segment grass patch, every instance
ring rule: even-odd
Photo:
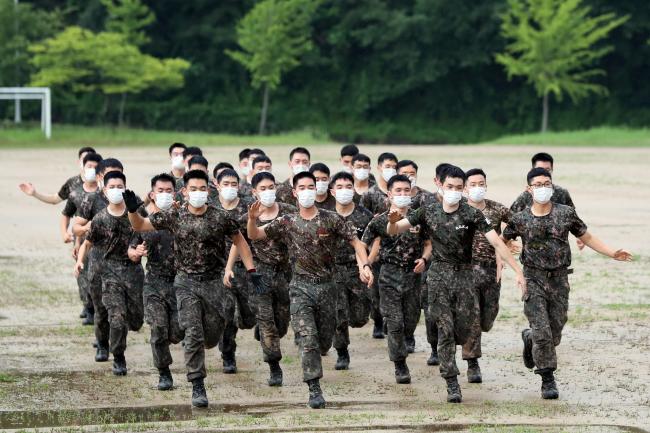
[[[30,127],[20,127],[0,128],[0,148],[77,148],[89,145],[100,147],[113,147],[128,146],[132,147],[169,145],[174,142],[182,142],[188,145],[209,146],[225,146],[229,145],[246,146],[257,146],[280,145],[294,146],[301,145],[320,145],[333,143],[326,135],[317,131],[305,130],[265,136],[251,135],[215,134],[210,133],[149,130],[130,128],[76,126],[72,125],[52,125],[52,138],[48,141],[37,126],[26,124]]]
[[[510,135],[486,142],[485,144],[524,145],[560,146],[609,147],[650,147],[650,129],[645,128],[637,129],[606,127],[600,127],[587,130],[560,132],[548,132],[544,134],[536,133],[532,134]]]
[[[16,381],[17,379],[16,377],[6,373],[0,373],[0,383],[12,383]]]

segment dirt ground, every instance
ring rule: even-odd
[[[41,192],[55,192],[76,169],[76,150],[1,150],[0,190],[5,198],[0,210],[2,241],[0,245],[0,429],[39,427],[41,432],[55,426],[64,431],[200,431],[204,430],[255,431],[358,431],[583,432],[650,431],[650,224],[650,149],[551,148],[556,159],[555,182],[569,189],[579,212],[593,233],[615,247],[629,249],[635,256],[634,263],[617,263],[590,251],[574,252],[570,316],[558,354],[559,401],[541,401],[538,377],[524,367],[521,357],[520,331],[526,324],[510,270],[506,272],[502,293],[501,311],[492,332],[483,335],[483,384],[466,384],[465,364],[457,353],[464,399],[461,405],[446,404],[445,383],[436,368],[425,365],[429,352],[422,320],[416,332],[417,351],[408,358],[413,384],[396,385],[384,340],[371,339],[371,325],[351,331],[351,370],[334,371],[335,350],[324,358],[325,378],[321,381],[329,408],[318,412],[306,408],[307,387],[301,382],[300,359],[291,334],[283,342],[285,385],[279,389],[266,386],[267,370],[251,331],[239,332],[238,375],[223,375],[218,349],[209,350],[207,386],[211,409],[192,411],[189,404],[191,385],[185,382],[181,346],[173,347],[175,389],[165,393],[156,391],[157,375],[152,363],[147,327],[129,335],[127,354],[129,376],[117,378],[111,375],[110,363],[94,363],[92,327],[82,327],[77,316],[80,310],[69,247],[61,242],[57,224],[62,205],[48,206],[24,195],[17,189],[18,182],[30,179]],[[541,149],[531,147],[367,146],[362,149],[373,158],[388,149],[420,163],[419,185],[430,188],[436,163],[447,161],[468,169],[479,165],[488,172],[489,197],[509,205],[523,188],[531,154]],[[165,145],[157,149],[98,149],[105,157],[116,156],[124,162],[128,185],[142,194],[147,190],[149,176],[169,169]],[[287,147],[267,148],[281,181],[287,176]],[[337,167],[338,147],[313,147],[313,159]],[[207,148],[206,156],[211,163],[236,160],[236,148]]]

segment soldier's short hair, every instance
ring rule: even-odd
[[[124,185],[126,185],[126,178],[124,174],[120,171],[111,171],[104,176],[104,185],[107,185],[110,180],[113,179],[121,179]]]
[[[95,149],[92,147],[87,146],[80,148],[78,152],[78,157],[80,158],[82,154],[87,153],[96,153]]]
[[[236,178],[239,183],[240,179],[238,173],[233,169],[231,169],[227,168],[222,171],[221,171],[217,177],[217,183],[218,183],[225,177],[231,177]]]
[[[414,161],[410,160],[402,160],[398,162],[396,168],[398,172],[400,168],[411,166],[414,167],[416,172],[417,172],[419,168],[417,164]]]
[[[102,161],[102,157],[100,154],[91,152],[86,154],[83,159],[83,164],[85,165],[88,161],[92,161],[98,163],[98,164]]]
[[[302,147],[297,147],[293,149],[292,149],[290,153],[290,159],[291,161],[295,153],[306,154],[310,160],[311,158],[310,153],[306,148]]]
[[[532,179],[539,176],[543,176],[547,177],[552,180],[552,177],[551,173],[547,170],[543,168],[539,167],[530,170],[527,175],[527,184],[530,185],[532,181]]]
[[[189,156],[203,156],[202,150],[198,147],[194,146],[190,147],[186,147],[183,152],[183,158],[187,158]]]
[[[256,164],[264,162],[265,163],[273,164],[270,158],[268,156],[264,155],[261,155],[257,157],[252,161],[251,168],[254,169]]]
[[[124,169],[122,163],[118,160],[114,158],[106,158],[101,161],[98,165],[97,170],[98,173],[103,173],[109,168],[116,168],[120,170],[118,171],[123,171]]]
[[[261,181],[266,179],[271,181],[275,183],[275,178],[272,173],[266,172],[261,172],[255,174],[252,179],[251,182],[252,187],[255,188]]]
[[[405,182],[409,184],[410,187],[411,183],[408,177],[404,175],[399,175],[399,174],[391,177],[387,183],[387,190],[391,190],[393,185],[398,182]]]
[[[355,155],[352,160],[352,164],[353,164],[358,161],[365,162],[369,164],[371,163],[371,160],[367,155],[360,153],[356,155]]]
[[[466,178],[468,178],[471,176],[477,175],[481,175],[485,178],[483,179],[487,179],[486,173],[480,168],[473,168],[464,173],[466,174]]]
[[[314,182],[314,186],[316,184],[316,180],[315,176],[311,173],[307,171],[306,172],[302,172],[295,175],[294,174],[292,185],[295,190],[298,181],[304,178],[308,178],[312,180]]]
[[[196,155],[191,158],[188,163],[188,167],[190,167],[193,165],[199,165],[203,166],[207,168],[209,164],[207,159],[201,155]]]
[[[330,175],[330,171],[329,167],[325,164],[320,162],[314,164],[310,166],[309,172],[313,174],[314,172],[319,171],[327,174],[328,178]]]
[[[447,178],[458,178],[462,179],[464,184],[466,180],[466,175],[464,171],[460,168],[451,164],[446,170],[444,170],[439,182],[444,183]]]
[[[213,176],[216,177],[217,177],[219,170],[227,168],[230,169],[234,169],[234,168],[231,163],[225,162],[220,162],[214,167],[213,172]]]
[[[190,179],[201,179],[205,181],[207,186],[209,182],[209,178],[207,173],[202,170],[194,169],[196,170],[190,170],[185,173],[183,177],[184,184],[187,185]]]
[[[388,152],[383,152],[385,153],[380,154],[377,161],[380,166],[384,161],[388,160],[395,161],[396,164],[398,160],[398,159],[396,155],[392,153]]]
[[[173,149],[178,148],[182,148],[183,150],[187,149],[187,147],[184,143],[176,142],[172,144],[169,147],[168,151],[171,156]]]
[[[351,156],[353,157],[359,154],[359,150],[357,146],[353,144],[349,144],[342,147],[340,152],[340,156],[342,157],[347,156]]]
[[[541,152],[536,154],[531,158],[532,167],[534,167],[536,163],[540,161],[545,162],[549,162],[552,168],[554,162],[553,158],[549,153]]]
[[[452,166],[452,164],[446,163],[441,163],[436,166],[435,173],[435,177],[439,180],[440,180],[445,170]]]
[[[333,175],[330,181],[330,187],[334,185],[338,180],[343,179],[347,180],[354,184],[354,179],[353,175],[344,171],[341,171]]]
[[[155,186],[157,182],[168,182],[172,184],[172,186],[175,186],[175,180],[172,176],[167,173],[162,173],[152,177],[151,182],[151,188],[153,189]]]
[[[250,149],[248,148],[246,148],[242,150],[238,153],[239,161],[241,161],[248,158],[250,154]]]

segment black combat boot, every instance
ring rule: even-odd
[[[268,380],[268,385],[274,387],[278,386],[282,386],[283,382],[283,372],[278,361],[270,361],[269,364],[270,372],[270,376]]]
[[[383,318],[378,318],[380,319],[375,320],[373,330],[372,337],[376,339],[383,339],[384,337],[383,322]]]
[[[87,326],[94,325],[94,313],[95,312],[87,310],[85,318],[82,321],[82,325]]]
[[[469,383],[482,383],[482,377],[480,368],[478,358],[474,358],[466,360],[468,364],[467,377]]]
[[[409,336],[405,337],[405,342],[407,353],[414,353],[415,349],[415,343],[416,345],[415,337],[413,336]]]
[[[532,340],[531,329],[524,329],[522,332],[522,338],[524,345],[523,353],[523,357],[524,365],[529,369],[535,368],[535,365],[532,353],[533,344]]]
[[[260,333],[258,325],[255,325],[254,330],[254,337],[256,341],[260,341],[261,337],[260,338]]]
[[[223,367],[223,373],[226,374],[233,374],[237,373],[236,359],[234,353],[223,353],[222,355]]]
[[[319,379],[312,379],[307,382],[309,387],[309,399],[308,404],[310,408],[315,409],[320,409],[325,407],[326,402],[323,396],[321,388],[320,389]]]
[[[112,369],[113,374],[117,376],[123,376],[127,375],[127,369],[126,362],[124,354],[114,354],[114,357]]]
[[[559,397],[559,393],[557,387],[554,377],[553,370],[547,368],[538,371],[542,378],[541,394],[543,399],[556,399]]]
[[[162,391],[171,390],[173,387],[173,378],[170,370],[168,367],[163,369],[159,369],[159,382],[157,388]]]
[[[109,356],[108,349],[98,343],[97,346],[95,358],[96,363],[97,362],[107,362],[109,358]]]
[[[437,349],[437,347],[432,347],[431,355],[430,356],[427,360],[427,365],[431,366],[435,366],[439,365],[439,359]]]
[[[407,365],[405,361],[395,361],[395,376],[397,384],[411,384],[411,379],[410,372]]]
[[[349,368],[350,360],[350,356],[348,351],[346,347],[342,349],[336,349],[337,351],[338,357],[335,366],[335,370],[346,370]]]
[[[460,387],[457,379],[457,375],[446,379],[448,396],[447,397],[447,402],[454,403],[460,403],[462,400],[462,396]]]
[[[192,397],[191,402],[193,407],[208,407],[208,401],[205,387],[203,378],[199,378],[192,381]]]

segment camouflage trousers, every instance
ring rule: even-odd
[[[463,346],[462,356],[464,360],[482,357],[481,342],[482,332],[486,332],[490,331],[498,314],[501,283],[496,281],[496,262],[493,266],[475,265],[473,266],[475,277],[475,289],[477,294],[479,305],[479,320],[472,328],[470,336]]]
[[[260,336],[260,342],[262,349],[264,362],[276,362],[282,359],[280,344],[280,339],[287,334],[290,320],[289,305],[289,282],[287,278],[287,271],[260,262],[256,264],[257,271],[262,275],[264,283],[267,288],[267,292],[263,294],[254,294],[254,304],[256,308],[256,318]]]
[[[103,265],[102,274],[102,301],[108,313],[108,319],[110,330],[109,343],[111,352],[115,355],[123,354],[127,345],[127,335],[129,330],[136,331],[142,327],[144,319],[143,292],[144,271],[141,265],[128,261],[106,260]]]
[[[377,260],[372,266],[372,270],[375,277],[374,281],[370,288],[370,292],[369,292],[371,303],[371,307],[370,316],[375,323],[382,321],[382,316],[380,306],[380,294],[378,282],[378,276],[380,275],[381,267],[381,263]]]
[[[533,358],[538,371],[544,369],[556,370],[557,366],[557,359],[555,347],[561,343],[562,331],[568,317],[569,297],[570,288],[567,276],[573,271],[567,269],[559,270],[550,273],[529,268],[524,268],[527,286],[527,293],[524,304],[524,312],[530,324],[533,347]]]
[[[303,380],[306,382],[313,379],[320,379],[322,375],[321,355],[326,353],[331,346],[336,327],[336,318],[337,296],[335,284],[331,281],[313,280],[295,273],[289,286],[291,323],[294,332],[301,334],[300,345],[303,373]]]
[[[80,272],[77,278],[77,282],[79,295],[82,304],[86,310],[92,313],[94,312],[93,304],[90,292],[90,283],[88,266],[89,258],[89,254],[87,254],[84,259],[84,267]]]
[[[436,322],[438,329],[438,353],[440,361],[440,372],[442,377],[449,378],[459,374],[455,359],[456,345],[465,343],[470,335],[471,330],[479,316],[477,295],[474,286],[474,273],[469,265],[452,265],[439,262],[433,264],[427,275],[428,293],[428,306],[431,316]]]
[[[219,349],[222,354],[222,358],[234,356],[237,347],[236,338],[239,329],[251,329],[256,325],[255,309],[253,302],[253,289],[249,283],[247,272],[242,262],[237,262],[233,268],[233,272],[234,276],[231,281],[232,287],[226,289],[235,306],[232,317],[229,320],[229,324],[224,330],[222,339],[219,344]]]
[[[386,323],[389,358],[393,362],[405,360],[408,355],[405,342],[405,337],[413,335],[420,316],[420,305],[418,288],[421,280],[420,275],[413,272],[412,267],[407,268],[383,262],[378,280],[381,303],[381,313]]]
[[[205,358],[205,350],[217,346],[223,334],[225,327],[230,324],[234,313],[234,304],[231,296],[227,294],[220,274],[210,277],[177,273],[174,283],[178,307],[179,321],[180,328],[184,331],[184,355],[188,381],[206,377]]]
[[[352,263],[345,265],[337,265],[334,279],[337,292],[337,321],[336,332],[333,341],[334,348],[339,349],[347,349],[350,343],[349,331],[349,327],[358,328],[362,327],[368,322],[371,305],[368,287],[360,280],[358,268],[356,263]]]
[[[89,292],[93,306],[94,312],[94,329],[95,337],[99,346],[106,349],[109,349],[109,341],[110,327],[108,319],[108,313],[102,301],[102,270],[104,262],[102,255],[102,251],[96,247],[92,247],[89,252],[88,257],[88,270],[87,275]]]
[[[148,273],[145,280],[143,291],[145,318],[150,327],[150,339],[154,365],[158,370],[168,368],[173,362],[169,348],[170,344],[176,344],[183,340],[184,334],[180,327],[178,319],[178,310],[173,278],[159,276]]]
[[[427,279],[428,271],[423,274],[422,281],[418,289],[420,293],[419,294],[420,304],[424,313],[425,325],[427,341],[430,345],[432,349],[437,349],[438,343],[438,329],[434,319],[428,307],[428,298]]]

